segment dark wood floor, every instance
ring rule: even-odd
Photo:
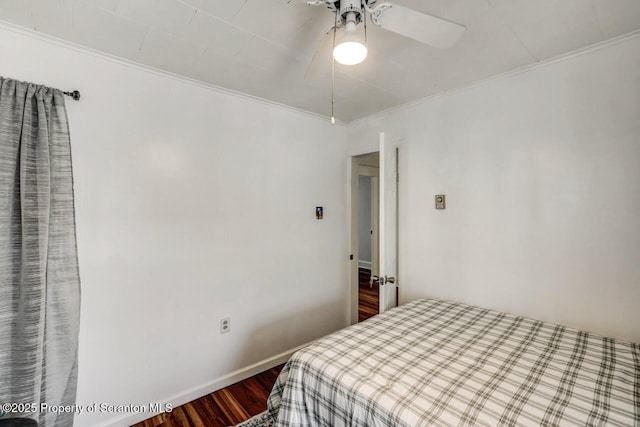
[[[359,322],[367,319],[379,313],[379,286],[376,282],[371,286],[369,282],[371,272],[368,270],[360,268],[359,271],[359,297],[358,312]]]
[[[239,423],[266,410],[266,404],[268,396],[283,365],[274,368],[256,375],[245,380],[173,409],[171,413],[164,413],[134,425],[134,427],[225,427]]]
[[[239,423],[266,410],[266,404],[268,396],[283,365],[267,371],[178,407],[174,408],[172,412],[158,415],[137,424],[133,427],[224,427]],[[379,299],[378,284],[369,285],[370,270],[359,269],[359,321],[365,320],[377,314],[379,309]]]

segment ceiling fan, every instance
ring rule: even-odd
[[[331,123],[335,124],[334,109],[334,83],[335,79],[334,70],[334,60],[344,65],[355,65],[365,60],[367,56],[367,22],[366,15],[369,14],[372,23],[384,29],[412,39],[435,48],[444,49],[450,48],[458,42],[466,30],[465,26],[455,23],[402,6],[384,1],[369,0],[298,0],[312,6],[325,6],[335,14],[334,24],[325,34],[320,41],[305,75],[305,79],[317,77],[326,66],[333,53],[332,69]]]
[[[308,77],[327,60],[329,51],[333,48],[333,56],[336,61],[345,65],[354,65],[363,61],[367,55],[366,30],[367,21],[365,16],[369,14],[372,23],[382,28],[436,48],[443,49],[449,48],[456,44],[466,30],[464,26],[396,4],[374,0],[301,0],[309,5],[316,6],[324,5],[335,14],[335,23],[326,33],[319,43],[310,66],[307,72]]]

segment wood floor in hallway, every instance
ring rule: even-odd
[[[358,321],[360,322],[369,318],[379,313],[379,286],[377,282],[370,286],[369,280],[371,274],[370,270],[359,268],[359,290],[358,313]]]

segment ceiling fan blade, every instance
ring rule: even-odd
[[[385,29],[402,35],[428,45],[441,49],[446,49],[451,47],[457,43],[467,29],[464,26],[429,15],[399,5],[387,3],[383,3],[374,8],[373,20],[376,24]]]
[[[310,64],[309,65],[305,74],[305,80],[312,79],[320,79],[328,74],[330,70],[330,66],[333,59],[332,55],[334,36],[334,31],[332,27],[319,41],[315,52]]]

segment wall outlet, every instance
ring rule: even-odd
[[[231,319],[230,317],[228,317],[220,319],[220,334],[224,334],[228,333],[232,330],[230,329],[231,325],[230,323]]]

